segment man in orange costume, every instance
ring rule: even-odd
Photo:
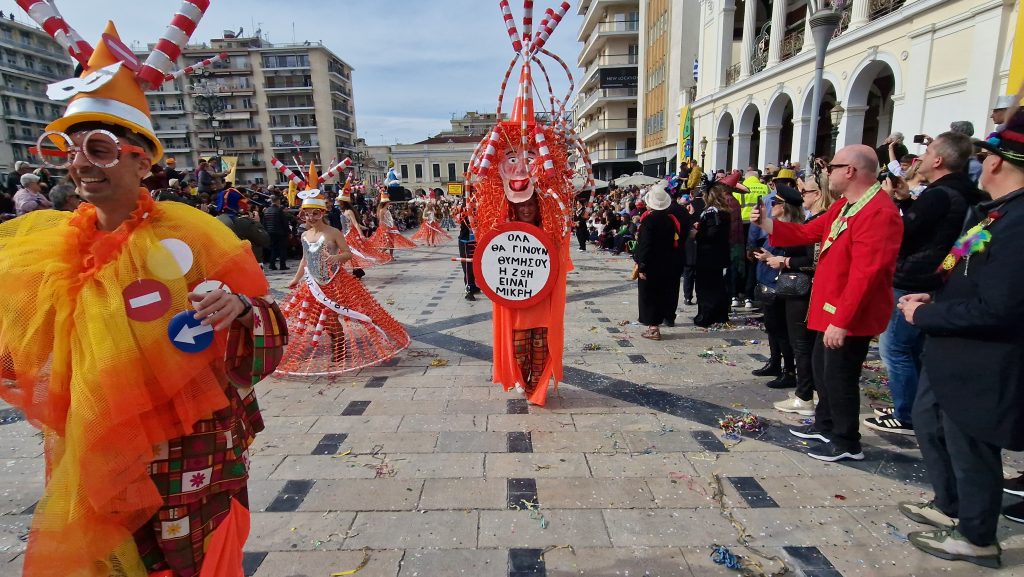
[[[49,94],[72,98],[64,116],[51,123],[35,148],[41,162],[68,169],[84,202],[75,212],[38,211],[0,226],[0,283],[6,292],[0,308],[0,394],[44,432],[47,486],[35,512],[24,562],[24,575],[91,577],[241,577],[242,546],[248,534],[247,486],[250,442],[263,427],[252,386],[275,368],[286,340],[284,323],[250,247],[215,219],[181,203],[155,203],[139,182],[164,153],[155,134],[142,86],[123,54],[115,55],[118,33],[110,23],[79,78],[58,83]]]

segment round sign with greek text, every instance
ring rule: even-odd
[[[553,288],[558,276],[559,262],[555,246],[548,234],[538,227],[523,222],[511,222],[503,225],[479,239],[473,261],[474,271],[478,286],[493,301],[509,308],[527,308],[535,305],[544,299]]]

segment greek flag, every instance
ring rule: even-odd
[[[693,78],[694,82],[698,82],[699,72],[699,60],[695,58],[693,64],[692,72],[693,74]]]

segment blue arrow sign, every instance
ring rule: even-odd
[[[212,344],[214,337],[214,330],[212,325],[202,325],[201,320],[195,319],[195,311],[183,311],[172,318],[168,326],[168,336],[174,346],[185,353],[196,353],[204,351]]]

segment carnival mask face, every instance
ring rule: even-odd
[[[498,165],[499,173],[501,177],[506,198],[512,203],[521,203],[527,201],[534,193],[534,178],[532,174],[535,156],[533,152],[522,153],[513,150],[508,152]]]

